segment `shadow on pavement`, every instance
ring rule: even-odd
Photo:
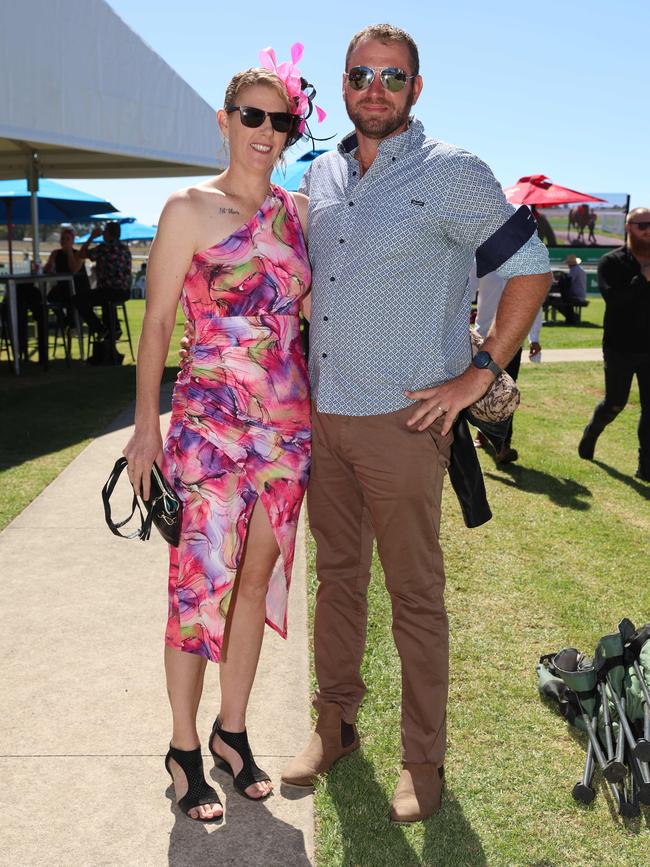
[[[340,864],[351,865],[381,865],[390,863],[400,867],[423,865],[430,867],[447,867],[470,864],[474,867],[487,867],[487,862],[480,840],[465,817],[459,803],[448,786],[444,789],[442,810],[424,823],[424,842],[421,854],[416,851],[407,838],[405,827],[389,822],[390,801],[385,792],[376,780],[373,765],[366,760],[360,751],[347,758],[344,766],[334,768],[327,776],[327,791],[337,811],[340,825],[340,837],[345,849]]]
[[[650,500],[650,484],[639,481],[632,476],[628,476],[611,466],[594,458],[593,463],[605,471],[609,475],[616,480],[622,482],[630,487],[644,499]]]
[[[585,511],[591,508],[591,504],[585,499],[592,496],[590,489],[570,478],[556,477],[539,470],[517,464],[501,464],[498,469],[503,475],[499,475],[492,472],[483,472],[486,477],[507,486],[517,488],[528,493],[544,495],[554,503],[560,506],[580,511]]]
[[[190,819],[176,806],[173,788],[170,784],[166,791],[175,820],[170,836],[168,855],[168,867],[198,867],[210,865],[229,867],[236,865],[263,864],[269,867],[313,867],[308,857],[302,832],[271,814],[264,802],[258,803],[247,800],[233,789],[230,777],[224,772],[213,770],[210,774],[212,781],[217,783],[217,789],[224,804],[224,822],[217,824],[204,824]],[[271,798],[280,798],[279,793]]]

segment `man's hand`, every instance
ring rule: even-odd
[[[102,235],[104,230],[101,226],[97,225],[90,231],[89,241],[94,239]]]
[[[461,410],[477,401],[488,389],[494,381],[494,375],[489,371],[479,369],[471,365],[463,374],[438,386],[416,391],[406,391],[405,395],[410,399],[420,401],[406,424],[413,430],[424,431],[441,416],[446,416],[441,431],[444,436],[449,433],[456,417]]]
[[[539,354],[542,350],[541,345],[537,342],[531,340],[529,347],[529,358],[531,358],[535,355]]]
[[[194,324],[190,321],[186,319],[184,326],[184,331],[183,336],[180,342],[179,357],[179,363],[181,368],[188,358],[190,348],[193,344],[195,337],[195,331]]]

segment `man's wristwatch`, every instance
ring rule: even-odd
[[[479,369],[484,370],[486,369],[493,373],[497,377],[502,373],[502,369],[494,362],[488,351],[481,350],[472,358],[472,364]]]

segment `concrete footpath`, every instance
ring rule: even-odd
[[[542,354],[541,363],[553,363],[579,361],[603,361],[602,347],[586,347],[584,348],[552,349],[542,349]],[[530,363],[528,352],[524,351],[522,354],[522,363]]]
[[[290,604],[288,641],[267,628],[257,680],[251,698],[248,725],[251,743],[260,765],[270,771],[276,786],[274,795],[263,803],[251,803],[234,791],[230,776],[214,767],[206,745],[218,704],[218,667],[209,662],[199,721],[206,771],[225,803],[225,822],[208,826],[189,820],[175,807],[170,779],[162,763],[170,736],[170,717],[163,675],[163,636],[166,614],[167,549],[156,532],[148,543],[114,538],[105,525],[99,492],[130,434],[131,414],[118,419],[107,434],[95,440],[0,536],[0,567],[3,591],[1,742],[0,865],[80,865],[84,867],[131,865],[185,867],[252,865],[313,865],[313,804],[311,794],[281,788],[279,772],[304,741],[310,730],[304,532],[299,535]],[[126,516],[121,504],[116,515]]]

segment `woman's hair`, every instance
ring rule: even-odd
[[[274,90],[285,102],[287,110],[292,113],[295,111],[295,105],[293,100],[289,95],[283,82],[273,71],[263,68],[251,68],[235,74],[230,81],[226,89],[224,99],[224,106],[226,110],[236,105],[238,94],[244,89],[251,86],[262,85]],[[287,137],[287,142],[284,149],[288,148],[296,141],[296,137],[290,132]]]
[[[286,102],[288,112],[295,108],[292,100],[289,96],[284,84],[273,71],[262,68],[251,68],[235,74],[227,86],[224,99],[224,108],[228,109],[236,104],[237,95],[244,88],[256,85],[263,85],[273,89]]]

